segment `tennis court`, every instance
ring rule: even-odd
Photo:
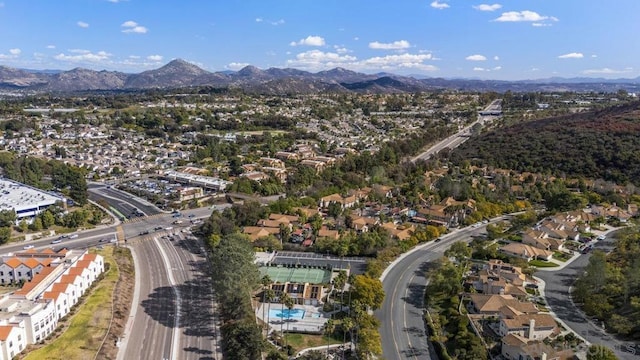
[[[270,277],[273,282],[283,283],[290,282],[295,283],[326,284],[330,283],[331,276],[331,272],[327,270],[315,268],[291,268],[275,266],[260,267],[260,272],[262,276],[267,275]]]

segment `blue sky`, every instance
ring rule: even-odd
[[[279,0],[0,0],[0,65],[36,69],[70,69],[78,67],[136,72],[156,68],[176,58],[182,58],[210,71],[237,70],[249,64],[262,68],[275,67],[291,67],[315,72],[338,67],[369,73],[384,72],[442,77],[468,77],[511,80],[544,78],[553,76],[582,77],[632,78],[640,75],[640,0],[506,0],[486,2],[482,0]]]

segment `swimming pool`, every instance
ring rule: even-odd
[[[278,309],[270,309],[269,312],[269,316],[270,318],[293,319],[301,319],[303,318],[305,314],[305,310],[299,309],[282,309],[284,310]]]

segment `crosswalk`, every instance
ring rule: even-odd
[[[166,216],[166,214],[165,214],[159,213],[161,214],[156,214],[149,216],[137,217],[128,219],[123,222],[126,223],[135,223],[140,222],[144,220],[147,220],[157,218],[164,216]]]

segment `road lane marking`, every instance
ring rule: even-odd
[[[164,263],[168,278],[176,299],[175,316],[175,320],[173,329],[172,333],[171,354],[171,359],[178,360],[179,335],[180,310],[181,296],[179,291],[176,286],[176,282],[171,271],[169,271],[169,265],[170,265],[168,257],[157,238],[153,239],[157,246],[159,250]]]
[[[403,306],[404,308],[404,327],[407,335],[407,342],[411,351],[411,355],[414,359],[418,359],[415,355],[414,349],[411,341],[410,332],[406,330],[408,329],[407,320],[407,313],[406,306],[407,302],[406,299]],[[409,280],[407,284],[410,285],[415,277],[415,273]],[[407,287],[405,291],[405,297],[407,297],[408,299],[409,291],[409,287]]]

